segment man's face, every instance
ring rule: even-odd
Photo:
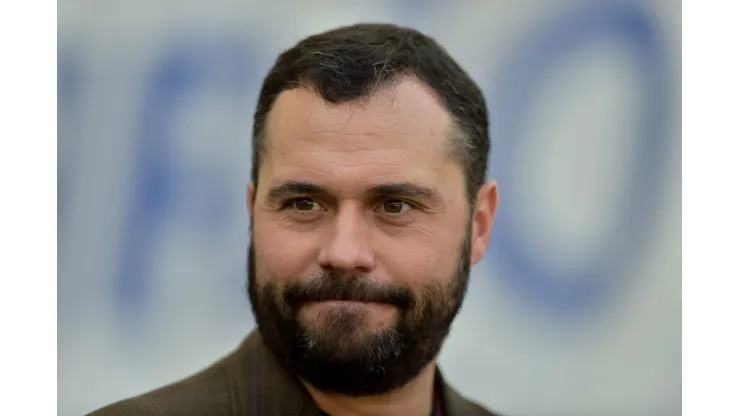
[[[405,385],[435,358],[464,297],[471,261],[477,261],[483,253],[470,255],[478,231],[466,197],[463,170],[449,152],[451,117],[422,83],[410,77],[364,101],[337,105],[325,103],[315,92],[300,88],[280,93],[267,121],[267,148],[263,155],[257,191],[251,184],[249,198],[252,217],[252,241],[249,252],[249,294],[259,329],[268,347],[294,373],[318,389],[353,395],[377,394]]]

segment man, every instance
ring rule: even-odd
[[[434,40],[412,29],[382,24],[358,24],[311,36],[280,55],[264,81],[254,117],[252,182],[248,185],[248,208],[253,222],[248,258],[248,292],[258,328],[235,352],[200,373],[170,386],[102,408],[94,415],[303,415],[468,416],[492,414],[458,394],[445,383],[435,361],[464,298],[471,266],[481,260],[487,247],[498,202],[496,182],[485,182],[489,145],[487,108],[479,87]]]

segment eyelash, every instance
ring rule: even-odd
[[[306,200],[311,201],[320,205],[316,200],[310,197],[298,197],[296,198],[291,198],[284,201],[281,205],[281,210],[292,209],[295,203],[299,201]],[[381,206],[388,202],[399,202],[407,205],[411,209],[420,209],[419,205],[413,202],[407,200],[395,198],[387,198],[378,203],[377,206]],[[313,213],[315,211],[306,211],[292,210],[301,215],[308,215]],[[399,217],[406,212],[398,214],[386,213],[392,217]]]
[[[297,198],[292,198],[284,201],[281,205],[281,209],[283,210],[288,209],[292,209],[293,207],[296,202],[304,200],[308,200],[318,204],[319,203],[312,198],[308,197],[299,197]],[[294,210],[294,211],[299,213],[304,214],[312,212],[313,211],[304,211]]]

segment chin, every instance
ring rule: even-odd
[[[331,349],[346,350],[347,348],[352,349],[364,350],[378,339],[396,332],[397,320],[379,319],[372,316],[350,316],[344,315],[337,317],[326,313],[312,319],[301,319],[301,325],[304,329],[305,333],[314,345],[320,344]]]

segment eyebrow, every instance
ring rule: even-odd
[[[365,192],[369,197],[376,198],[395,198],[421,200],[429,204],[437,205],[442,204],[442,198],[438,191],[433,188],[409,182],[395,182],[393,183],[385,183],[371,186]],[[279,184],[271,188],[267,194],[267,200],[273,203],[277,203],[299,195],[312,195],[332,200],[336,199],[328,188],[320,185],[305,181],[297,181],[291,180]]]
[[[426,200],[427,202],[441,203],[442,199],[440,195],[435,189],[421,185],[408,182],[399,182],[395,183],[391,183],[381,184],[373,186],[367,190],[368,194],[375,197],[394,197]]]
[[[294,197],[298,195],[314,195],[327,196],[331,194],[328,189],[322,186],[308,182],[302,181],[286,181],[270,189],[266,197],[269,202],[281,202],[286,199]]]

